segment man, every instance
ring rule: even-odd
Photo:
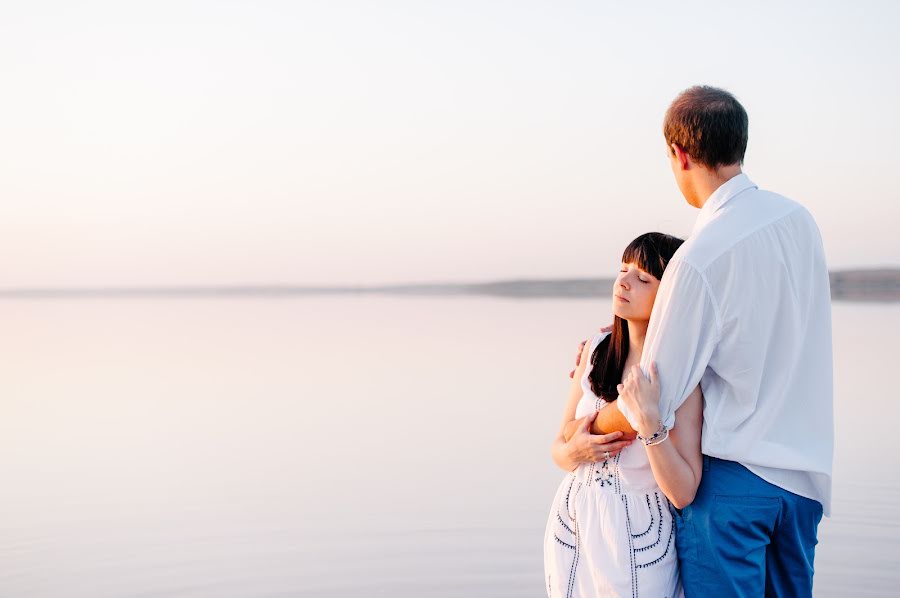
[[[686,597],[811,596],[817,528],[823,514],[830,510],[833,431],[832,345],[829,279],[820,234],[808,210],[787,198],[759,189],[741,170],[748,137],[748,119],[744,108],[730,93],[703,85],[685,90],[672,102],[665,116],[664,134],[675,179],[687,203],[701,210],[692,233],[670,262],[659,288],[642,356],[641,369],[649,373],[652,362],[658,366],[658,384],[650,384],[641,376],[639,402],[617,400],[618,408],[599,411],[592,432],[620,430],[651,440],[648,452],[676,423],[674,413],[699,382],[704,393],[704,421],[702,433],[703,475],[694,503],[676,514],[678,552]],[[651,425],[634,411],[635,404],[657,404],[659,417]]]

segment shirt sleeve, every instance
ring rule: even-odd
[[[656,362],[659,372],[661,392],[660,401],[660,420],[669,428],[674,427],[675,413],[698,384],[709,362],[718,340],[721,325],[717,307],[706,279],[695,267],[675,257],[670,262],[663,276],[652,311],[641,361],[641,369],[647,374],[651,363]],[[614,402],[633,427],[637,430],[637,418],[620,400]]]

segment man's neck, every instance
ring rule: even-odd
[[[715,170],[710,170],[701,168],[697,170],[697,176],[694,182],[697,200],[697,207],[702,208],[714,192],[725,183],[742,172],[740,164],[736,164],[721,167]]]

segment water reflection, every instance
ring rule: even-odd
[[[21,597],[188,596],[529,596],[542,594],[541,543],[546,510],[561,473],[551,463],[547,448],[558,423],[575,342],[609,318],[607,301],[323,297],[285,300],[114,301],[5,302],[1,360],[5,366],[0,434],[0,563],[0,595]],[[900,517],[893,506],[900,496],[900,484],[890,459],[900,444],[897,435],[871,433],[871,420],[897,420],[891,388],[880,384],[891,371],[892,339],[884,332],[898,328],[900,309],[892,305],[838,304],[834,305],[837,441],[834,517],[822,526],[817,565],[817,596],[891,596],[900,576],[889,560],[900,543]]]

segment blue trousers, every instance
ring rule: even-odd
[[[694,502],[681,510],[675,510],[676,544],[686,598],[751,598],[770,597],[787,598],[812,597],[813,565],[818,525],[823,515],[820,502],[791,493],[760,478],[739,463],[704,456],[702,479]]]

